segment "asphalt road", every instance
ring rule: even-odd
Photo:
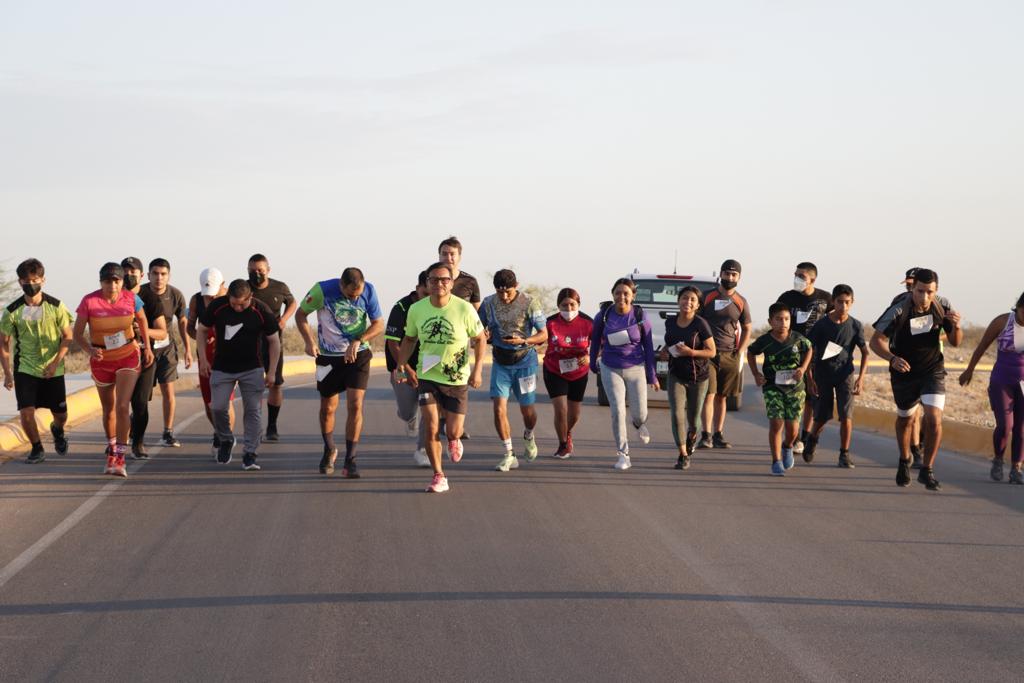
[[[307,378],[291,381],[281,419],[282,442],[263,446],[258,474],[212,462],[198,396],[189,392],[179,402],[181,449],[159,450],[125,482],[103,478],[96,422],[75,431],[71,454],[33,467],[14,461],[0,466],[0,677],[4,680],[856,680],[1019,680],[1024,604],[1019,583],[1024,489],[989,481],[984,460],[942,453],[937,469],[944,491],[895,487],[892,439],[857,433],[854,444],[857,470],[835,468],[836,431],[827,432],[814,465],[799,464],[784,479],[770,477],[763,415],[757,395],[748,388],[745,411],[729,416],[730,451],[699,451],[689,471],[674,471],[667,410],[652,411],[652,445],[633,444],[633,470],[616,472],[607,413],[591,396],[575,436],[577,457],[565,462],[544,457],[504,475],[491,469],[499,455],[485,391],[474,392],[464,462],[447,467],[453,490],[441,496],[423,493],[430,474],[411,466],[412,444],[397,420],[384,374],[372,378],[360,458],[364,477],[356,482],[317,474],[321,445],[316,424],[317,397]],[[555,449],[546,398],[539,407],[542,455]]]

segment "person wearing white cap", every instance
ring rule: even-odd
[[[199,279],[200,291],[193,295],[188,306],[187,330],[190,337],[196,340],[196,328],[199,317],[213,299],[217,297],[226,295],[227,291],[221,271],[214,267],[208,267],[201,271]],[[211,424],[214,425],[211,407],[212,395],[210,385],[210,378],[200,375],[199,380],[206,415]],[[215,350],[215,330],[211,328],[204,343],[196,342],[197,353],[205,354],[207,361],[212,364]],[[220,445],[218,436],[214,432],[212,447],[215,455]],[[234,416],[233,403],[229,403],[229,419],[232,429],[234,425]]]

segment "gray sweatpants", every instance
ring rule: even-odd
[[[426,443],[425,436],[425,424],[420,418],[420,410],[417,390],[407,383],[396,383],[392,378],[391,383],[395,396],[398,418],[413,427],[418,426],[418,433],[417,448],[424,448]]]
[[[211,391],[211,408],[216,432],[221,440],[234,438],[229,421],[229,410],[230,396],[237,382],[242,397],[244,413],[244,452],[256,454],[261,441],[261,405],[265,382],[264,368],[260,367],[241,373],[228,373],[216,370],[212,370],[210,379]]]
[[[683,446],[686,431],[683,426],[688,425],[691,431],[700,432],[702,427],[702,409],[707,394],[709,379],[686,385],[669,372],[668,379],[668,392],[672,433],[677,447]]]
[[[618,453],[629,454],[626,418],[626,401],[628,396],[630,413],[634,428],[647,422],[647,389],[646,370],[644,364],[622,369],[608,367],[602,363],[600,367],[603,385],[609,400],[611,411],[613,436]]]

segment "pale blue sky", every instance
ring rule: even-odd
[[[906,267],[924,264],[940,271],[940,289],[973,322],[983,323],[1008,307],[1024,287],[1020,273],[1024,96],[1018,84],[1024,68],[1024,10],[1016,2],[637,2],[610,4],[552,1],[500,7],[479,3],[272,3],[0,2],[0,222],[7,237],[1,259],[8,268],[32,254],[48,264],[49,291],[73,304],[94,286],[99,264],[128,254],[171,259],[173,283],[191,294],[200,268],[215,264],[230,275],[241,274],[248,254],[262,250],[297,294],[348,265],[359,265],[378,287],[386,308],[408,290],[442,238],[455,233],[466,243],[464,268],[478,276],[514,264],[522,281],[579,288],[591,311],[615,278],[631,270],[668,271],[677,248],[681,272],[711,273],[728,256],[745,264],[742,286],[759,322],[801,259],[817,262],[822,286],[849,282],[859,293],[854,313],[869,322],[883,310]]]

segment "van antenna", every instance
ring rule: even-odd
[[[678,249],[675,250],[674,264],[673,275],[677,275],[678,273]]]

